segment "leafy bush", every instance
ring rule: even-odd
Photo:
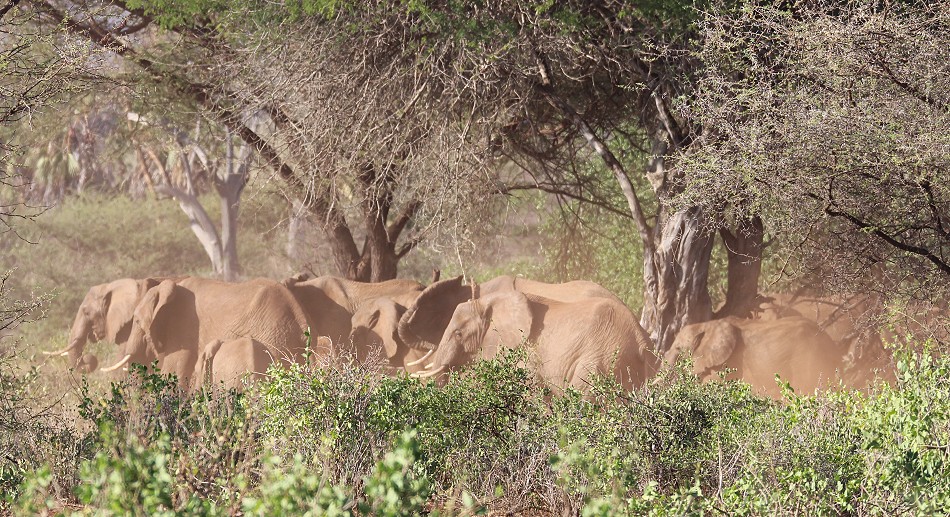
[[[527,464],[548,472],[546,456],[550,454],[554,430],[543,424],[543,398],[546,393],[535,384],[525,369],[518,367],[516,354],[494,362],[483,361],[452,377],[443,388],[433,383],[424,384],[408,377],[382,378],[377,372],[357,366],[325,366],[313,369],[300,365],[269,371],[270,381],[261,387],[262,431],[268,445],[285,454],[299,453],[314,465],[332,474],[333,482],[358,485],[379,456],[379,451],[386,450],[403,431],[413,429],[417,435],[419,450],[412,467],[415,473],[429,477],[443,490],[457,486],[481,494],[492,494],[496,487],[516,477],[529,475],[523,471]]]
[[[738,515],[844,515],[945,514],[950,510],[948,476],[950,421],[950,359],[924,355],[907,357],[900,362],[898,386],[881,385],[871,395],[844,391],[803,398],[788,391],[784,403],[772,403],[753,396],[745,386],[734,382],[701,384],[681,370],[666,371],[651,388],[626,395],[603,386],[592,401],[573,400],[574,415],[562,421],[562,447],[554,461],[568,494],[573,494],[584,515],[673,515],[707,513]]]
[[[944,357],[938,358],[926,354],[918,356],[908,356],[898,362],[898,382],[896,387],[885,386],[865,404],[853,409],[854,424],[864,453],[868,472],[863,482],[864,490],[870,494],[869,502],[889,514],[910,513],[935,515],[950,513],[950,359]]]
[[[273,457],[266,463],[264,474],[256,491],[242,499],[242,509],[246,515],[264,516],[275,515],[326,516],[331,517],[351,515],[355,503],[346,491],[340,487],[327,483],[326,477],[308,467],[302,457],[297,454],[286,468],[278,457]]]
[[[365,481],[364,486],[366,500],[359,505],[360,512],[364,515],[377,515],[383,517],[394,517],[421,514],[432,491],[431,482],[426,476],[414,473],[413,467],[421,453],[417,437],[418,433],[414,430],[408,430],[400,434],[393,449],[376,466],[373,472]]]
[[[555,413],[560,431],[561,450],[553,459],[568,492],[577,494],[585,501],[609,498],[629,500],[651,485],[664,488],[664,492],[692,489],[707,482],[722,454],[732,455],[740,445],[731,440],[744,435],[759,416],[768,411],[771,403],[754,396],[748,386],[734,382],[703,384],[682,365],[661,372],[649,389],[626,392],[613,381],[602,379],[593,386],[591,399],[583,400],[576,392],[556,402]]]
[[[582,515],[674,515],[716,513],[735,515],[929,515],[950,513],[950,358],[907,354],[900,362],[896,386],[880,385],[868,393],[842,391],[804,397],[787,390],[784,402],[761,399],[739,381],[700,383],[685,364],[665,370],[647,386],[628,393],[609,379],[595,379],[585,396],[574,390],[554,392],[541,385],[519,364],[523,358],[515,353],[492,361],[482,361],[452,375],[442,386],[402,377],[386,378],[372,365],[295,366],[270,369],[267,379],[244,393],[180,393],[173,378],[152,374],[138,366],[102,400],[87,394],[80,412],[95,427],[86,438],[63,439],[74,449],[57,451],[76,465],[70,482],[60,459],[43,456],[3,480],[7,487],[19,482],[13,508],[22,514],[75,509],[84,514],[197,514],[408,515],[439,511],[473,513],[494,509],[509,512],[574,510]]]

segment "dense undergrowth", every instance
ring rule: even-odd
[[[15,430],[17,438],[43,447],[10,449],[1,469],[6,510],[15,514],[164,515],[406,515],[417,514],[466,515],[498,511],[533,514],[572,512],[581,515],[792,515],[846,515],[947,514],[950,507],[950,359],[920,353],[901,359],[897,386],[880,386],[868,393],[840,392],[804,398],[790,392],[781,404],[755,396],[747,386],[735,382],[701,384],[682,367],[668,369],[644,389],[626,393],[608,380],[596,383],[586,399],[576,392],[556,393],[537,384],[514,356],[473,365],[440,387],[404,377],[386,378],[371,366],[303,366],[271,370],[269,379],[243,394],[210,392],[185,397],[172,380],[137,369],[104,397],[85,393],[80,410],[84,425],[69,427],[46,420]],[[17,393],[23,384],[4,382],[3,391]]]

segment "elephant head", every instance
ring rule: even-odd
[[[675,339],[671,347],[665,355],[666,362],[672,364],[684,353],[692,355],[694,372],[701,377],[723,366],[729,359],[742,341],[742,336],[739,329],[727,321],[719,320],[689,325],[682,329]]]
[[[407,348],[398,335],[397,328],[399,319],[407,309],[388,298],[377,298],[361,306],[354,314],[351,320],[352,329],[350,339],[356,349],[358,361],[365,361],[371,354],[374,348],[381,346],[386,357],[396,366],[401,366],[400,359],[406,355]]]
[[[397,327],[398,337],[410,347],[419,348],[433,348],[440,340],[457,306],[470,298],[471,288],[463,285],[463,277],[459,276],[454,278],[440,281],[432,284],[425,288],[401,317]]]
[[[87,372],[95,370],[98,362],[94,355],[83,354],[86,343],[90,341],[95,342],[106,340],[119,344],[125,343],[130,334],[134,309],[148,289],[158,284],[161,280],[156,278],[136,279],[128,278],[94,286],[89,289],[80,306],[71,328],[67,345],[64,349],[53,352],[46,352],[47,355],[68,355],[70,364],[82,371]]]
[[[534,318],[529,300],[524,294],[516,291],[497,292],[483,297],[478,297],[477,286],[473,286],[473,299],[457,306],[444,332],[432,361],[425,372],[415,376],[422,378],[434,376],[445,370],[464,364],[480,351],[481,357],[493,357],[501,348],[513,348],[519,346],[531,333]]]
[[[149,289],[134,310],[130,335],[126,344],[125,355],[118,363],[102,370],[112,371],[132,363],[147,364],[154,360],[163,358],[175,344],[165,329],[197,329],[197,325],[193,322],[185,320],[175,309],[188,304],[189,291],[181,288],[172,280],[165,280],[156,286]]]
[[[410,354],[413,350],[399,337],[397,329],[401,317],[407,310],[405,306],[395,300],[386,297],[382,297],[370,301],[359,308],[352,318],[352,331],[350,339],[356,350],[358,361],[364,361],[371,355],[373,351],[381,348],[390,365],[397,368],[408,368],[421,364],[433,354],[435,350],[429,350],[423,357],[412,360]]]

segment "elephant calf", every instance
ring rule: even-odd
[[[243,390],[243,380],[257,380],[262,378],[267,369],[274,360],[263,343],[251,338],[245,337],[224,341],[217,339],[205,345],[198,358],[195,381],[201,383],[209,383],[213,386],[221,386],[232,389]]]

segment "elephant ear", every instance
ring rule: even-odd
[[[117,295],[117,289],[112,289],[105,292],[101,299],[102,314],[105,319],[105,328],[106,334],[105,339],[115,343],[122,342],[119,337],[131,322],[133,316],[136,300],[130,298],[132,292],[123,297],[121,292]]]
[[[156,339],[156,332],[167,318],[168,308],[181,289],[173,280],[165,280],[155,287],[149,289],[141,302],[136,306],[134,318],[145,333],[147,339],[155,349],[156,353],[160,354],[164,349],[165,344],[160,339]]]
[[[458,277],[437,282],[430,285],[421,292],[410,307],[401,316],[397,326],[398,336],[404,343],[413,348],[434,348],[440,341],[445,330],[448,326],[458,305],[468,300],[471,290],[463,285],[463,277]]]
[[[121,344],[128,339],[135,308],[147,291],[160,283],[162,279],[150,278],[140,280],[126,279],[117,281],[100,287],[96,295],[99,301],[100,313],[105,320],[105,338],[117,344]]]
[[[522,293],[515,291],[510,291],[487,296],[480,300],[475,301],[477,310],[478,305],[483,305],[484,317],[487,323],[488,327],[482,342],[483,349],[487,351],[489,357],[502,348],[517,348],[527,339],[531,337],[531,332],[534,318],[529,299]],[[475,351],[466,349],[467,353]]]
[[[391,301],[377,304],[378,317],[374,329],[382,340],[383,349],[387,357],[391,359],[399,353],[400,348],[404,346],[398,335],[398,325],[401,317],[406,309]]]
[[[128,338],[135,307],[146,291],[146,289],[139,289],[138,282],[133,280],[125,280],[110,284],[110,289],[103,289],[99,294],[101,302],[101,314],[105,321],[105,339],[118,344],[123,342]]]
[[[734,325],[725,321],[709,322],[709,328],[702,337],[698,347],[694,353],[694,371],[705,373],[723,366],[729,359],[742,339],[739,329]]]

